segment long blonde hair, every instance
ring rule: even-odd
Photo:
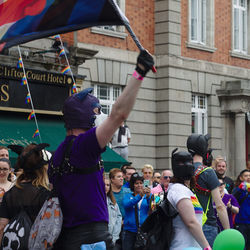
[[[41,165],[42,166],[38,168],[36,167],[40,165],[39,164],[43,163],[43,156],[41,151],[38,152],[36,151],[30,155],[26,158],[25,163],[23,163],[23,157],[28,154],[31,150],[35,148],[37,145],[31,144],[26,147],[25,147],[23,151],[19,157],[17,163],[17,167],[21,168],[23,170],[21,174],[17,177],[16,184],[17,188],[22,188],[21,183],[24,181],[31,181],[33,186],[38,187],[43,187],[49,190],[49,183],[47,171],[47,167],[45,163]]]

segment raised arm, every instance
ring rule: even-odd
[[[132,195],[129,194],[125,195],[125,196],[122,203],[123,203],[124,208],[127,208],[132,207],[138,203],[142,198],[139,194],[135,196],[130,196]]]
[[[97,139],[101,148],[102,148],[111,140],[112,136],[118,128],[123,121],[127,118],[133,107],[143,78],[152,67],[154,63],[152,56],[148,52],[144,50],[145,51],[141,51],[137,59],[137,65],[136,70],[122,93],[118,98],[112,107],[111,113],[107,119],[96,129],[96,133]]]
[[[184,223],[187,227],[190,232],[202,248],[206,248],[210,249],[212,248],[209,248],[209,244],[205,237],[203,233],[202,228],[197,219],[195,216],[194,208],[190,199],[184,198],[177,203],[177,207],[179,214],[181,217]]]

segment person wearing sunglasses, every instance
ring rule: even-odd
[[[153,173],[153,184],[152,182],[153,189],[155,187],[160,183],[161,173],[156,171],[156,172]]]
[[[151,195],[152,193],[150,204],[150,213],[156,209],[161,203],[164,199],[169,186],[170,181],[173,176],[173,174],[171,170],[164,170],[161,175],[160,178],[160,183],[155,187],[151,189]]]
[[[173,176],[173,174],[171,170],[163,170],[162,174],[161,175],[159,184],[155,187],[151,189],[151,193],[153,194],[157,194],[163,192],[165,193],[167,191],[170,181]]]

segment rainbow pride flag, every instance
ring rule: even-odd
[[[0,0],[0,49],[7,48],[30,41],[41,38],[69,32],[94,26],[117,25],[122,25],[129,22],[123,14],[114,0],[76,0],[72,1],[58,0],[32,0]]]
[[[194,207],[195,213],[198,214],[203,214],[203,210],[196,196],[191,196],[190,199],[191,197],[191,201]]]
[[[72,90],[72,94],[78,93],[77,92],[77,90],[76,85],[77,84],[73,83]]]
[[[61,50],[59,53],[59,57],[65,55],[65,51],[66,50],[62,49]]]
[[[65,67],[62,71],[61,69],[61,72],[63,75],[64,75],[70,71],[70,66]]]
[[[250,183],[244,182],[242,182],[239,186],[240,189],[250,192]]]
[[[35,113],[34,110],[32,110],[27,119],[30,120],[34,117],[35,117]]]
[[[26,104],[30,103],[31,101],[31,97],[30,93],[28,93],[25,100]]]
[[[27,80],[26,76],[23,76],[21,83],[21,85],[27,85]]]
[[[52,38],[56,39],[60,39],[60,35],[56,35],[52,36]]]
[[[39,136],[40,134],[38,129],[36,129],[36,131],[34,133],[32,137],[34,138]]]
[[[23,68],[23,63],[21,57],[20,57],[17,64],[17,68]]]

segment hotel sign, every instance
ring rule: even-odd
[[[31,95],[33,102],[35,110],[61,111],[64,100],[69,96],[70,90],[73,84],[71,76],[54,73],[46,72],[30,69],[26,69],[26,77],[28,81]],[[28,91],[26,85],[21,85],[22,78],[24,74],[22,70],[17,68],[4,65],[0,65],[0,107],[18,108],[31,110],[31,106],[30,103],[26,104],[25,101]]]

